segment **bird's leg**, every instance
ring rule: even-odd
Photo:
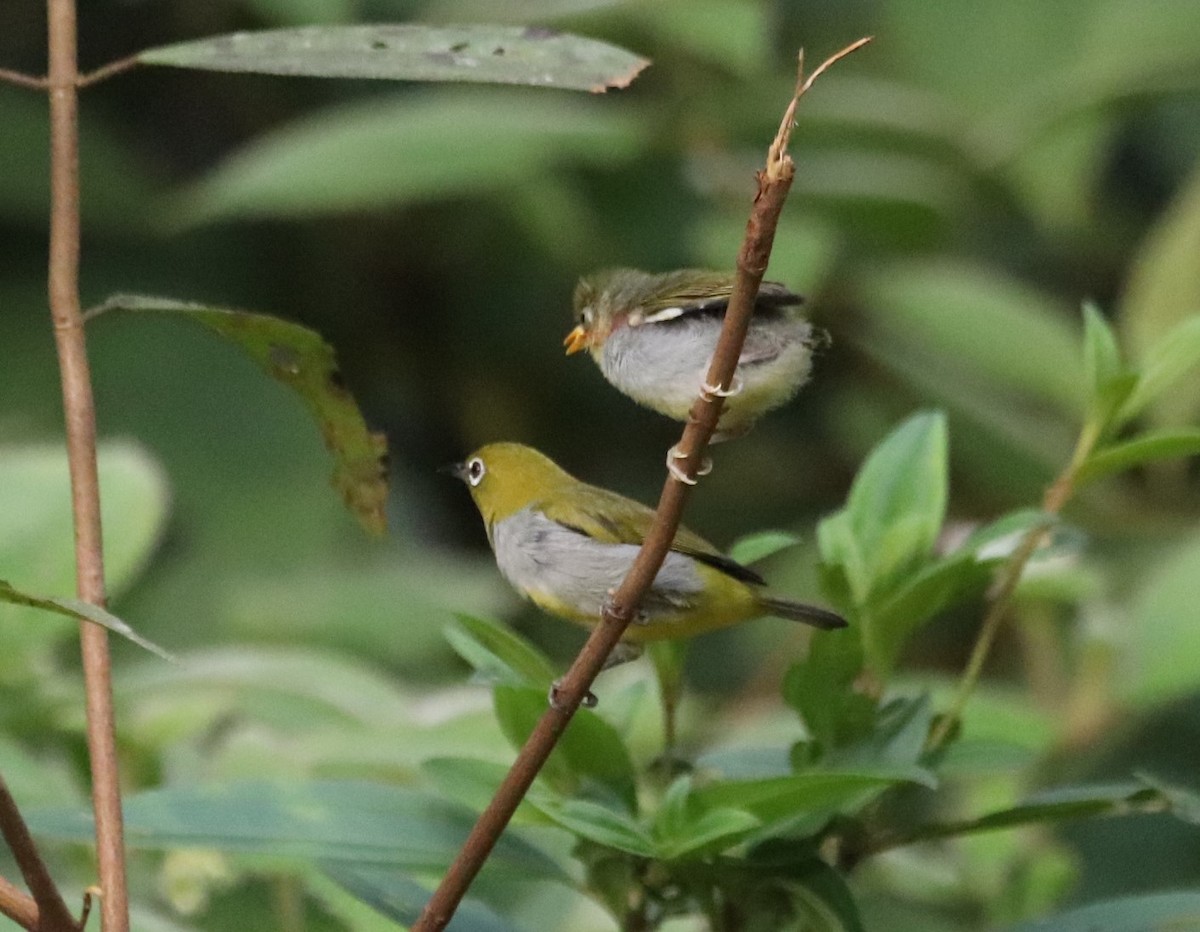
[[[676,445],[669,449],[666,464],[669,473],[679,481],[689,485],[695,485],[698,477],[708,475],[712,470],[712,460],[705,455],[694,477],[688,477],[675,461],[687,458]],[[704,380],[701,385],[701,396],[710,403],[716,398],[726,398],[735,396],[744,390],[743,380],[735,374],[728,388],[711,385]],[[731,435],[723,435],[718,431],[709,442],[717,442]]]
[[[688,485],[695,485],[698,477],[708,475],[712,470],[712,462],[710,458],[705,456],[696,472],[696,478],[688,477],[676,461],[686,459],[686,455],[679,450],[678,445],[670,447],[666,460],[666,466],[671,475],[681,482]]]
[[[643,648],[639,645],[623,641],[618,641],[606,658],[600,672],[637,659],[643,652]],[[549,705],[557,709],[562,709],[559,699],[560,679],[552,682],[548,696]],[[599,700],[589,689],[582,698],[580,705],[585,708],[595,708]],[[601,615],[609,613],[615,589],[609,589],[605,605]],[[644,616],[640,613],[633,620],[632,624],[645,623]]]

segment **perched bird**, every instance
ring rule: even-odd
[[[727,396],[713,443],[744,434],[760,416],[790,399],[810,375],[812,351],[822,340],[808,323],[794,315],[803,299],[779,283],[761,283],[734,382],[726,392],[704,383],[734,285],[733,274],[687,269],[657,275],[620,267],[583,278],[576,287],[573,304],[577,324],[563,341],[568,355],[587,348],[608,381],[637,402],[677,420],[686,420],[700,390]]]
[[[596,625],[606,598],[622,581],[655,517],[652,509],[618,494],[577,480],[540,452],[515,442],[486,445],[449,471],[466,482],[482,518],[500,571],[517,590],[547,612],[582,625]],[[845,620],[831,611],[771,596],[760,589],[766,582],[755,572],[733,561],[696,533],[680,527],[665,562],[623,639],[626,646],[620,661],[638,656],[641,642],[686,637],[771,614],[827,629],[846,626]]]

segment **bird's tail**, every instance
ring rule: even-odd
[[[845,618],[834,612],[816,606],[773,597],[761,597],[760,602],[765,614],[805,623],[821,629],[828,630],[846,627],[848,623]]]

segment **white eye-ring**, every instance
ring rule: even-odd
[[[590,305],[583,308],[580,314],[580,324],[585,327],[590,327],[593,322],[594,314],[592,307]]]
[[[472,487],[478,486],[486,472],[486,468],[481,458],[475,457],[468,462],[466,470],[467,480]]]

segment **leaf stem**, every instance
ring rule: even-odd
[[[1027,564],[1041,543],[1052,522],[1069,500],[1075,489],[1079,473],[1101,436],[1101,425],[1090,418],[1081,431],[1068,464],[1044,493],[1042,509],[1048,519],[1030,528],[1003,568],[991,595],[990,602],[954,698],[946,714],[941,717],[931,732],[926,745],[927,750],[936,750],[942,746],[961,717],[966,704],[978,683],[983,667]]]
[[[435,932],[447,926],[465,893],[575,713],[594,680],[631,621],[665,559],[678,528],[691,486],[669,474],[664,484],[653,523],[623,582],[604,606],[600,620],[556,690],[553,701],[538,723],[415,924],[411,932]],[[776,227],[795,173],[791,157],[785,152],[797,100],[812,84],[799,83],[767,157],[766,166],[757,173],[758,186],[737,264],[735,283],[706,379],[707,385],[726,387],[732,384],[756,295],[768,263]],[[721,412],[723,399],[718,393],[704,393],[696,399],[677,448],[679,464],[688,479],[694,479]],[[849,53],[843,50],[830,61]]]
[[[80,89],[86,88],[116,75],[132,69],[140,63],[137,55],[132,55],[121,59],[110,62],[92,71],[77,76],[76,87]]]
[[[79,298],[80,219],[76,9],[74,0],[47,0],[51,145],[51,198],[48,294],[61,375],[74,520],[77,593],[81,600],[103,607],[106,600],[104,577],[94,403]],[[92,790],[102,902],[102,932],[127,932],[129,925],[124,845],[107,632],[96,624],[80,623],[86,699],[87,734],[93,785]]]

